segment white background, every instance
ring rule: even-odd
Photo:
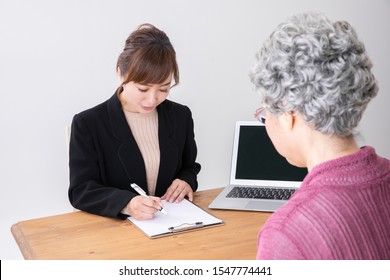
[[[262,279],[267,280],[313,280],[345,279],[364,280],[370,279],[381,280],[388,280],[390,273],[390,267],[387,261],[373,261],[369,260],[357,261],[333,261],[329,260],[325,261],[310,260],[300,261],[282,261],[230,260],[151,260],[147,261],[133,260],[103,261],[98,260],[86,261],[20,261],[7,260],[2,263],[1,280],[14,280],[29,279],[52,280],[54,276],[56,280],[83,279],[106,280],[149,279],[168,280],[176,279],[217,280],[223,279],[246,280]],[[159,273],[161,268],[162,273],[156,277],[156,269]],[[257,267],[260,273],[264,267],[263,273],[256,274]],[[120,275],[120,270],[128,272]],[[149,269],[149,276],[145,270]],[[137,270],[139,275],[134,275]],[[254,274],[250,274],[251,268]]]
[[[147,22],[152,23],[167,33],[176,49],[181,75],[181,83],[171,91],[170,99],[187,105],[192,109],[199,153],[198,160],[203,166],[199,178],[200,190],[224,186],[228,183],[234,123],[238,120],[252,120],[254,111],[259,105],[259,99],[250,82],[248,75],[254,60],[254,55],[263,41],[277,25],[293,13],[312,10],[325,12],[331,20],[347,20],[354,26],[363,41],[374,64],[373,70],[380,85],[379,95],[371,102],[361,123],[362,143],[374,146],[382,156],[390,158],[390,96],[389,68],[390,64],[390,2],[386,0],[309,0],[291,1],[274,0],[270,1],[254,0],[141,0],[136,1],[128,0],[0,0],[0,189],[0,259],[21,259],[22,257],[10,231],[11,225],[19,221],[68,212],[72,209],[67,199],[68,178],[67,153],[65,127],[69,125],[74,114],[93,106],[109,98],[119,84],[115,71],[116,60],[122,49],[126,38],[139,24]]]

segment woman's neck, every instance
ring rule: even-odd
[[[360,149],[352,135],[345,138],[341,138],[337,136],[333,136],[325,135],[321,133],[314,133],[314,136],[311,140],[306,151],[306,157],[307,167],[309,171],[315,166],[321,163],[332,160],[355,153]]]

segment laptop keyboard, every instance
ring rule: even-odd
[[[288,200],[295,191],[297,189],[287,188],[279,188],[265,187],[257,188],[259,187],[243,186],[245,187],[239,186],[235,186],[227,195],[226,197],[231,198],[242,198],[261,199],[284,200]]]

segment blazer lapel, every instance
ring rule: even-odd
[[[118,156],[122,164],[129,179],[129,183],[136,183],[143,189],[147,192],[146,174],[145,167],[142,155],[134,138],[131,131],[124,114],[119,100],[116,93],[108,100],[108,112],[113,135],[120,141],[118,148]]]
[[[173,130],[172,123],[169,117],[168,110],[169,110],[167,100],[157,107],[158,113],[158,130],[160,150],[160,161],[159,172],[157,180],[156,189],[156,196],[160,196],[164,195],[166,190],[170,185],[175,177],[177,173],[178,163],[178,148],[176,144],[172,139],[173,135]]]

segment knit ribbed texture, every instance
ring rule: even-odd
[[[124,110],[125,116],[137,144],[143,157],[146,171],[147,186],[149,195],[155,195],[155,192],[158,174],[160,162],[160,152],[158,134],[158,115],[156,110],[153,110],[152,112],[145,114],[134,113]]]
[[[290,201],[271,216],[259,234],[257,259],[390,259],[390,161],[376,155],[375,150],[370,147],[366,147],[351,155],[317,165],[305,178],[300,188],[293,196]]]

